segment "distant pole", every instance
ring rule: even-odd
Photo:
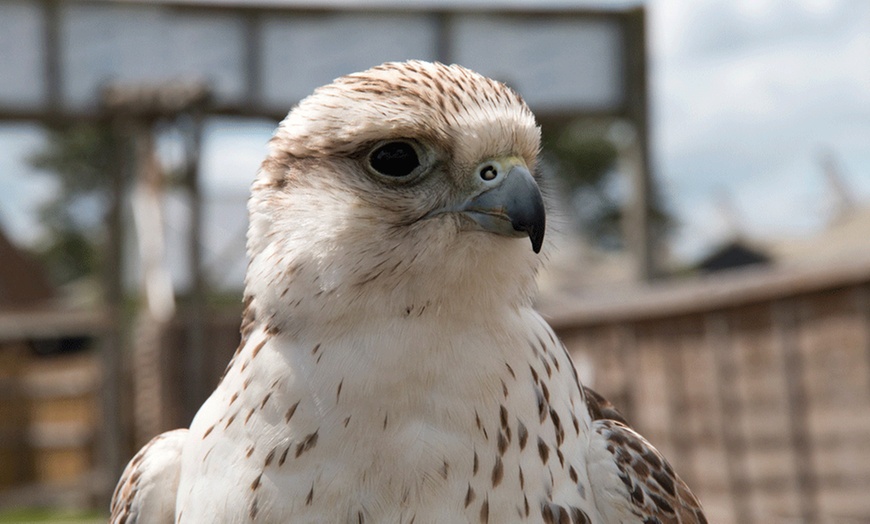
[[[121,473],[122,463],[128,452],[126,445],[127,437],[122,418],[122,380],[124,376],[123,353],[125,341],[123,287],[123,205],[126,183],[131,167],[131,160],[125,131],[121,122],[112,119],[113,130],[122,145],[112,153],[115,171],[108,174],[110,181],[109,207],[106,215],[107,235],[103,256],[103,285],[106,327],[100,349],[100,356],[102,371],[101,389],[102,403],[102,423],[98,457],[101,467],[101,496],[98,502],[104,507],[108,507],[112,486]]]
[[[450,64],[453,60],[453,56],[452,42],[453,38],[452,31],[452,17],[450,13],[446,12],[437,12],[432,15],[435,28],[434,55],[436,60],[445,64]]]
[[[199,176],[199,172],[202,129],[202,116],[198,107],[194,107],[189,115],[188,125],[185,131],[186,149],[185,182],[188,194],[190,209],[190,228],[188,236],[188,251],[190,282],[187,332],[188,336],[184,362],[185,378],[183,415],[188,424],[206,398],[209,388],[205,376],[205,348],[207,321],[206,279],[204,273],[202,247],[202,197]]]
[[[250,104],[256,107],[263,107],[263,76],[262,22],[263,18],[260,12],[253,10],[244,16],[244,64],[245,92]]]
[[[178,82],[155,85],[108,85],[103,94],[105,109],[114,115],[123,115],[130,135],[136,147],[134,164],[137,172],[137,190],[134,194],[133,205],[140,247],[139,254],[143,266],[145,306],[138,311],[137,334],[132,356],[136,372],[133,380],[136,435],[141,445],[155,434],[179,423],[175,418],[181,412],[189,423],[192,399],[196,398],[196,406],[203,395],[205,319],[204,279],[202,275],[201,230],[201,200],[197,178],[202,114],[210,100],[209,87],[198,82]],[[172,319],[175,314],[175,300],[171,277],[164,256],[165,245],[161,204],[165,180],[155,157],[153,133],[155,122],[172,119],[177,126],[180,120],[189,119],[186,149],[185,182],[191,198],[191,225],[189,254],[191,279],[191,302],[188,319],[188,346],[181,356],[185,379],[180,386],[181,400],[179,409],[167,409],[178,405],[167,379],[164,342]]]
[[[47,104],[49,111],[57,114],[61,110],[63,87],[63,77],[61,73],[60,42],[60,27],[59,4],[58,0],[43,0],[42,5],[44,25],[43,32],[44,59],[43,72],[45,80]]]
[[[635,166],[633,170],[633,199],[627,211],[625,229],[627,242],[636,264],[636,276],[639,281],[649,281],[656,276],[654,256],[654,241],[651,231],[650,210],[652,198],[652,181],[649,156],[647,62],[645,11],[643,7],[627,10],[624,28],[625,34],[624,62],[626,69],[627,84],[625,88],[626,116],[635,128],[636,138],[629,154],[634,157],[630,163]]]
[[[156,157],[153,120],[144,118],[136,121],[133,130],[133,141],[135,146],[136,174],[135,188],[132,197],[132,206],[142,272],[140,286],[142,304],[137,309],[135,324],[135,333],[132,350],[135,425],[136,447],[142,446],[154,437],[171,426],[170,416],[167,409],[170,405],[166,360],[168,355],[166,345],[167,337],[172,320],[176,315],[175,295],[165,258],[164,213],[162,203],[165,192],[164,174]]]

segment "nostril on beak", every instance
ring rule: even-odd
[[[479,170],[479,175],[483,181],[491,181],[495,179],[498,175],[497,168],[491,164],[487,164]]]

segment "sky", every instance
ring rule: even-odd
[[[807,234],[824,227],[830,211],[830,199],[820,165],[820,154],[833,153],[854,196],[870,204],[870,2],[859,0],[654,0],[650,3],[652,134],[655,171],[662,189],[682,225],[674,238],[676,252],[686,257],[697,257],[730,232],[722,212],[723,202],[727,202],[743,235],[765,239]]]
[[[861,0],[651,0],[646,3],[649,15],[651,140],[654,174],[678,225],[673,237],[673,252],[683,260],[695,260],[731,234],[735,223],[742,234],[755,238],[772,239],[809,234],[823,228],[830,211],[830,200],[820,164],[821,154],[833,154],[854,197],[870,205],[870,2]],[[272,122],[224,120],[210,122],[205,136],[202,162],[206,193],[214,210],[229,209],[243,221],[246,194],[274,127]],[[33,209],[57,189],[50,178],[27,168],[26,157],[39,147],[42,134],[37,126],[0,124],[0,224],[15,240],[28,245],[40,237]],[[206,230],[210,255],[218,257],[244,234],[238,231]],[[730,208],[731,220],[721,209]]]

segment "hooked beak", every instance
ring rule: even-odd
[[[476,175],[480,190],[463,203],[446,211],[458,212],[471,219],[473,226],[477,229],[509,237],[529,237],[534,253],[540,253],[544,237],[546,218],[543,200],[539,187],[523,161],[514,157],[486,162],[477,168]]]

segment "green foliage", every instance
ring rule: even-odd
[[[82,277],[95,274],[99,269],[99,258],[93,235],[89,232],[84,232],[69,228],[55,228],[51,236],[43,245],[39,246],[38,256],[48,270],[53,282],[61,283],[70,282]]]
[[[601,247],[614,249],[622,246],[621,224],[622,204],[613,190],[613,175],[618,156],[617,148],[606,138],[606,126],[601,123],[583,121],[556,128],[549,134],[544,136],[544,150],[548,159],[554,166],[555,172],[570,196],[569,200],[579,227],[593,243]]]
[[[40,219],[47,233],[45,240],[38,247],[38,255],[48,269],[55,283],[65,283],[98,271],[98,238],[102,225],[110,178],[114,174],[113,155],[119,145],[108,124],[77,124],[72,126],[50,130],[44,149],[30,157],[30,163],[35,167],[55,175],[59,184],[59,190],[55,198],[45,203],[39,210]]]
[[[30,162],[34,167],[55,173],[61,177],[65,190],[74,194],[81,194],[103,189],[106,185],[108,173],[113,169],[111,152],[117,147],[118,142],[108,125],[86,123],[50,130],[45,149],[31,157]]]
[[[600,136],[586,136],[565,132],[560,135],[551,146],[550,150],[558,159],[560,170],[560,174],[572,189],[585,189],[601,191],[606,179],[606,174],[615,167],[617,152],[612,143]]]
[[[622,224],[625,208],[629,204],[626,192],[620,190],[616,171],[619,151],[609,136],[611,126],[610,122],[594,121],[576,121],[562,126],[549,126],[550,133],[545,133],[543,140],[545,156],[553,166],[556,175],[570,195],[569,200],[579,227],[594,245],[606,249],[621,249],[625,242]],[[650,212],[654,238],[663,239],[671,223],[671,218],[654,188]]]

